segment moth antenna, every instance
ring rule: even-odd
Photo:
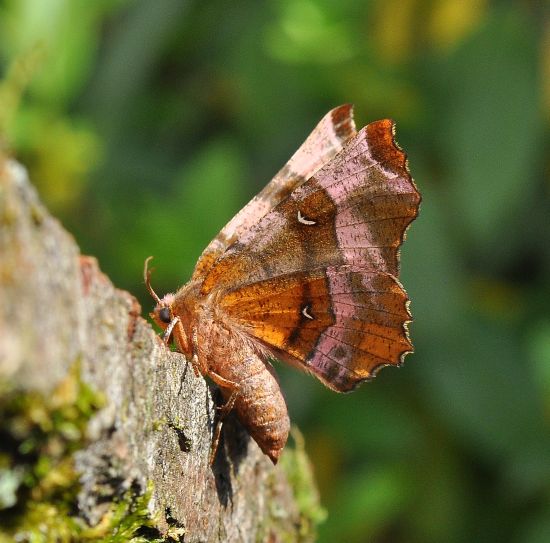
[[[147,288],[150,294],[155,301],[159,304],[161,303],[161,300],[154,290],[151,285],[151,272],[153,271],[148,268],[149,262],[153,259],[153,255],[146,258],[144,265],[144,281]]]

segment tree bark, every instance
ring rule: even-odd
[[[274,468],[233,416],[228,416],[218,457],[212,468],[208,462],[214,423],[216,391],[201,377],[197,377],[183,355],[169,351],[141,315],[140,305],[130,293],[117,289],[101,271],[95,258],[81,255],[74,240],[40,203],[23,167],[11,160],[0,161],[0,378],[16,390],[50,393],[75,363],[79,364],[82,380],[105,397],[105,406],[89,421],[87,446],[75,454],[82,487],[78,499],[78,514],[93,526],[100,521],[106,509],[106,496],[120,495],[127,488],[152,489],[148,508],[162,534],[176,524],[187,541],[299,541],[314,537],[303,527],[310,524],[296,494],[294,482],[280,465]],[[312,480],[305,477],[308,493],[317,496]]]

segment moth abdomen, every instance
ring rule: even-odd
[[[236,368],[232,368],[232,379],[238,386],[238,392],[235,402],[234,407],[240,420],[263,452],[271,459],[275,465],[287,441],[290,425],[287,407],[278,382],[271,367],[258,356],[254,354],[246,357],[245,361]]]

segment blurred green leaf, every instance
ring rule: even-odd
[[[519,543],[547,543],[550,539],[550,510],[546,509],[534,514],[530,523],[526,525],[515,540]]]
[[[328,63],[340,62],[349,58],[355,53],[351,40],[351,36],[344,22],[335,20],[334,13],[329,13],[325,4],[311,0],[293,0],[279,3],[278,7],[280,11],[279,19],[268,31],[266,42],[270,53],[275,57],[284,61],[301,63],[309,61]]]
[[[118,133],[128,120],[129,108],[135,104],[136,97],[140,95],[156,62],[158,62],[164,48],[182,22],[182,17],[189,3],[183,0],[158,0],[154,2],[147,0],[138,0],[131,3],[109,45],[108,54],[103,60],[95,77],[88,95],[89,104],[96,118],[102,125],[105,131]]]
[[[546,414],[549,418],[550,423],[550,320],[546,320],[535,324],[528,332],[527,339],[527,348],[529,352],[536,382],[539,389],[546,408]]]
[[[187,281],[190,276],[196,261],[208,243],[243,204],[243,180],[246,176],[244,163],[238,149],[228,139],[219,139],[204,146],[189,164],[185,165],[173,181],[173,186],[168,188],[171,194],[169,201],[161,198],[164,194],[153,191],[149,186],[149,198],[142,204],[143,210],[139,217],[126,216],[127,223],[123,228],[119,221],[119,228],[113,231],[113,236],[120,241],[112,246],[117,247],[116,260],[122,268],[128,260],[133,263],[137,280],[140,280],[140,271],[146,256],[153,253],[158,271],[154,278],[157,285],[160,281],[160,290],[173,291]],[[129,238],[126,232],[133,228],[133,235]]]
[[[397,469],[388,466],[375,469],[363,469],[352,473],[342,486],[342,492],[334,501],[329,511],[328,525],[321,526],[319,542],[325,542],[341,541],[352,542],[372,541],[378,535],[382,534],[386,525],[396,518],[398,511],[409,501],[411,488],[406,474]]]
[[[0,38],[3,48],[12,54],[36,49],[42,54],[43,64],[31,86],[34,95],[60,106],[73,96],[89,75],[96,51],[96,35],[101,15],[107,13],[113,2],[102,1],[89,3],[85,0],[45,0],[38,2],[31,0],[10,0],[4,10],[4,39]]]
[[[464,280],[461,274],[461,265],[446,216],[446,201],[428,184],[429,176],[427,172],[419,170],[414,173],[423,197],[420,209],[420,217],[407,233],[407,239],[401,252],[401,276],[412,301],[411,308],[414,318],[411,328],[414,337],[421,337],[426,341],[439,341],[456,323],[456,312],[461,305],[464,294]]]
[[[177,182],[179,186],[175,197],[183,204],[185,211],[184,216],[189,237],[193,245],[188,257],[189,261],[194,264],[202,251],[219,231],[246,202],[243,188],[244,182],[247,177],[245,164],[238,148],[228,138],[208,144],[181,173]]]
[[[440,128],[450,172],[449,185],[454,203],[454,223],[462,229],[468,243],[474,243],[478,252],[485,252],[487,247],[499,253],[509,250],[510,244],[522,243],[521,232],[514,225],[523,206],[527,205],[534,196],[532,180],[536,173],[538,149],[537,141],[543,127],[539,113],[540,95],[537,76],[536,34],[531,31],[531,22],[521,14],[518,7],[503,8],[495,11],[482,27],[465,42],[450,59],[446,67],[448,78],[445,84],[448,93],[446,118]],[[500,247],[493,245],[496,238],[503,241]]]
[[[463,434],[467,444],[475,450],[477,454],[487,455],[487,460],[494,462],[507,462],[530,455],[532,449],[540,454],[550,445],[543,420],[540,400],[532,377],[527,371],[526,359],[519,346],[513,330],[489,324],[471,316],[464,316],[461,325],[449,330],[448,337],[437,344],[430,345],[425,355],[439,360],[424,377],[424,391],[431,395],[440,416],[445,417],[447,424]]]

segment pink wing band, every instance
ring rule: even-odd
[[[351,391],[359,382],[372,378],[381,367],[391,364],[399,364],[406,353],[412,350],[407,334],[406,324],[410,319],[405,293],[395,278],[387,274],[382,274],[352,266],[326,268],[326,272],[334,316],[334,323],[321,333],[312,353],[306,362],[309,370],[316,375],[331,388],[340,391]],[[377,348],[371,351],[360,342],[366,336],[371,336]],[[396,329],[401,331],[400,337],[396,338]],[[376,304],[377,294],[380,298],[380,302]],[[372,326],[365,328],[367,322]],[[360,284],[356,281],[360,276]]]

